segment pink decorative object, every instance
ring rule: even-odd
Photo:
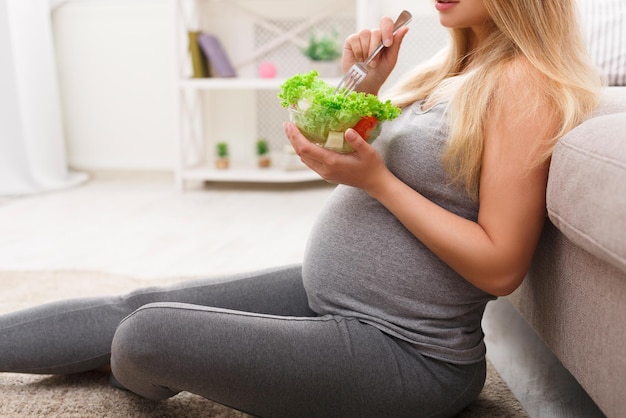
[[[258,73],[261,78],[275,78],[277,73],[277,70],[275,65],[270,62],[265,62],[260,65],[258,69]]]

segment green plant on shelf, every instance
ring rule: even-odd
[[[224,142],[218,142],[216,145],[217,160],[216,161],[216,168],[221,169],[225,169],[229,167],[229,150],[228,143]]]
[[[216,148],[217,154],[219,158],[227,158],[229,153],[228,143],[224,142],[220,142],[216,144]]]
[[[338,39],[338,33],[334,30],[331,34],[310,33],[309,38],[309,43],[307,47],[302,49],[301,50],[303,54],[313,61],[333,61],[341,57],[341,45]]]
[[[269,150],[270,152],[268,141],[264,139],[259,139],[256,143],[256,150],[258,158],[258,163],[259,167],[266,168],[271,166],[271,160],[269,154]]]
[[[269,146],[267,140],[263,139],[259,139],[256,144],[257,150],[257,156],[261,156],[265,155],[269,153]]]

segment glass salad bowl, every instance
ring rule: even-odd
[[[355,150],[345,139],[345,131],[351,128],[355,129],[363,139],[370,143],[379,135],[381,128],[378,119],[374,116],[347,115],[343,114],[339,117],[332,112],[325,111],[320,112],[316,105],[311,105],[303,108],[296,106],[288,108],[289,120],[295,124],[303,135],[311,142],[328,149],[341,153],[349,153]]]
[[[294,123],[308,140],[323,147],[342,153],[355,151],[345,140],[344,136],[347,129],[354,128],[366,141],[371,142],[377,137],[380,131],[379,122],[395,119],[400,113],[400,109],[392,104],[389,100],[385,102],[380,101],[377,96],[361,92],[337,92],[335,87],[320,79],[317,71],[314,70],[306,74],[297,74],[285,81],[281,86],[281,90],[277,96],[282,100],[281,105],[288,109],[290,121]]]

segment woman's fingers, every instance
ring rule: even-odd
[[[354,148],[357,153],[365,150],[368,146],[367,142],[360,136],[356,130],[351,128],[345,131],[344,137],[347,142]]]
[[[390,47],[393,43],[394,39],[393,38],[394,22],[391,18],[387,17],[383,17],[380,22],[381,40],[385,47]]]
[[[368,54],[371,34],[371,31],[368,29],[364,29],[359,32],[354,34],[350,36],[346,39],[346,50],[352,54],[351,58],[355,61],[363,61]]]
[[[330,182],[327,171],[325,168],[329,156],[324,154],[330,152],[310,142],[300,133],[296,126],[291,123],[285,123],[284,126],[285,132],[292,146],[302,162],[308,167],[319,174],[324,179]]]
[[[310,142],[302,135],[297,127],[292,123],[285,123],[284,126],[285,133],[293,148],[297,155],[310,161],[324,161],[324,153],[329,151]]]
[[[380,22],[380,28],[369,30],[364,30],[358,33],[358,45],[352,46],[359,52],[354,54],[355,61],[365,61],[369,56],[381,43],[390,50],[383,51],[369,64],[372,68],[376,67],[382,56],[388,55],[391,53],[397,55],[402,41],[408,29],[402,27],[394,37],[394,21],[388,17],[383,17]]]

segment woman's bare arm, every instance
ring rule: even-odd
[[[493,295],[507,295],[517,288],[527,273],[545,220],[545,198],[549,163],[536,164],[556,130],[555,118],[551,106],[522,71],[512,68],[505,81],[505,86],[498,91],[495,103],[487,120],[480,182],[478,222],[472,222],[457,216],[430,202],[388,173],[376,186],[367,191],[382,203],[420,240],[468,281]]]

